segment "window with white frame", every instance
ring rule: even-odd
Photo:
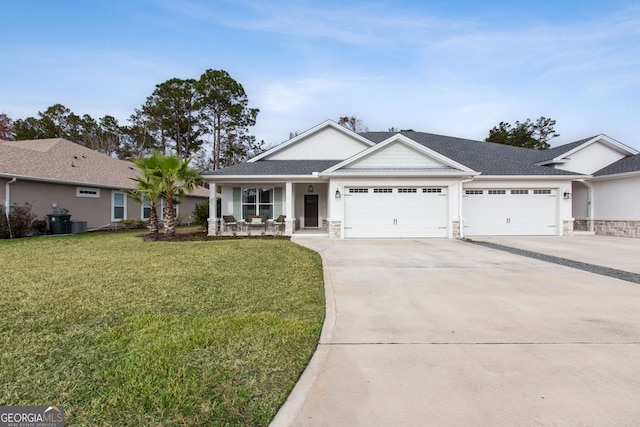
[[[273,219],[274,205],[274,192],[273,188],[242,188],[242,218],[247,219],[251,216],[258,216],[256,215],[264,216],[268,219]]]
[[[126,206],[126,196],[124,192],[112,191],[112,221],[119,221],[127,217]]]
[[[148,197],[144,196],[143,198],[141,212],[141,217],[143,220],[147,220],[150,218],[151,210],[151,205],[150,201]]]
[[[76,197],[85,198],[100,198],[100,189],[98,188],[76,187]]]

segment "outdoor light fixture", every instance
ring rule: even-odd
[[[341,198],[341,194],[338,188],[337,190],[336,188],[335,197],[337,199]]]
[[[565,190],[563,194],[564,199],[571,199],[571,193],[567,190]]]
[[[314,188],[313,185],[309,185],[308,187],[308,191],[309,193],[313,193],[314,192]]]

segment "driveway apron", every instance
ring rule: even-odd
[[[323,258],[327,296],[327,317],[318,349],[309,366],[272,424],[278,426],[459,426],[600,425],[633,426],[640,420],[640,285],[455,240],[439,239],[411,240],[332,240],[320,237],[305,237],[294,241],[319,252]]]

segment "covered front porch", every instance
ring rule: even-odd
[[[280,181],[263,182],[244,180],[224,181],[218,180],[209,182],[210,197],[208,227],[208,235],[290,235],[297,233],[313,233],[328,234],[330,227],[328,216],[330,199],[330,182],[318,180],[311,181],[307,179],[303,181]]]

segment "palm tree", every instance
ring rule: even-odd
[[[160,181],[155,173],[160,163],[160,154],[154,151],[150,157],[135,159],[132,161],[138,166],[143,174],[133,179],[136,183],[136,189],[127,192],[128,196],[142,205],[147,201],[150,203],[150,211],[147,228],[148,228],[148,237],[156,241],[158,237],[159,224],[157,212],[157,203],[162,197],[160,186]]]
[[[192,157],[186,160],[176,155],[164,155],[157,152],[151,155],[156,157],[155,164],[152,174],[158,181],[158,185],[159,193],[165,202],[164,211],[164,226],[165,236],[172,237],[175,233],[175,223],[174,204],[184,197],[185,193],[196,189],[197,183],[203,179],[196,170],[188,167]]]

